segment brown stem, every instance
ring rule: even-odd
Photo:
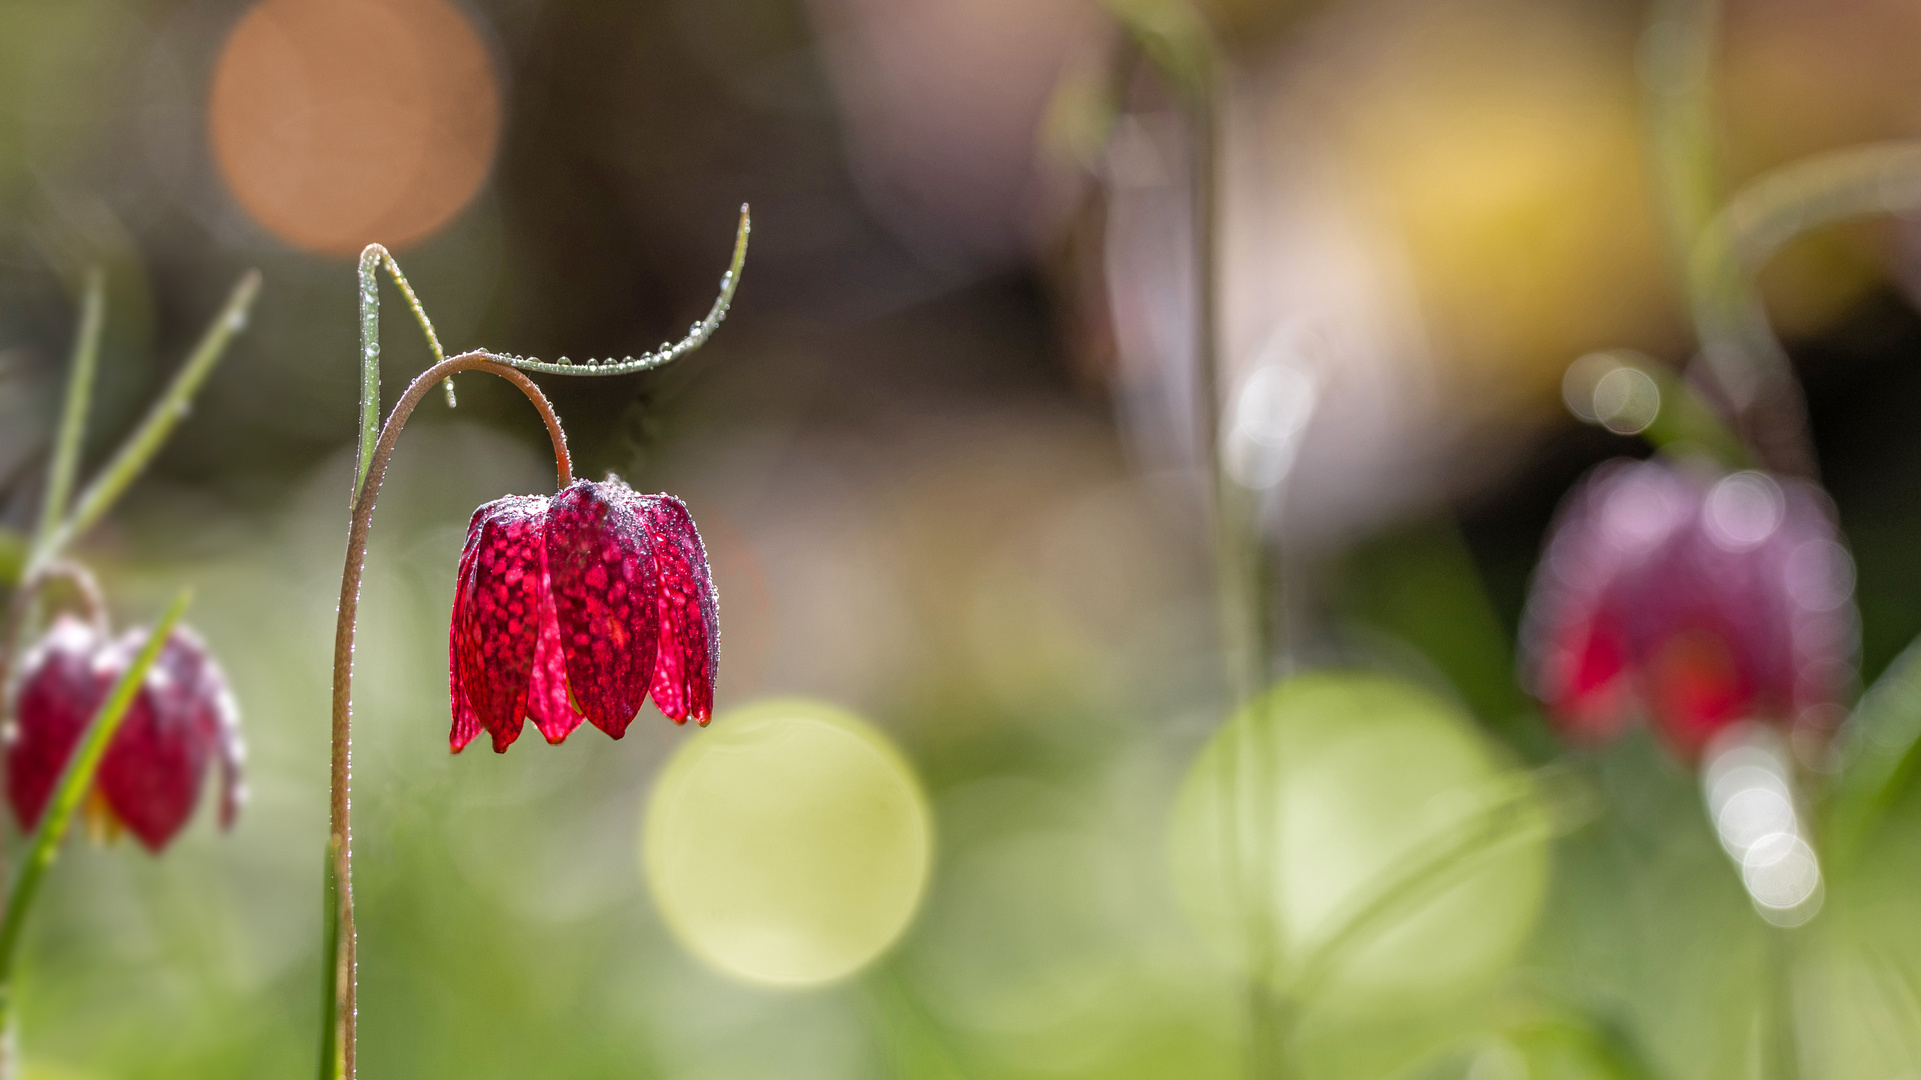
[[[456,373],[472,370],[489,372],[504,378],[526,395],[546,424],[555,451],[558,486],[564,489],[572,482],[571,463],[562,428],[547,399],[524,373],[494,361],[486,351],[464,353],[432,366],[414,379],[391,412],[370,455],[367,472],[353,509],[340,594],[334,654],[332,706],[331,830],[339,911],[338,955],[332,960],[343,973],[338,986],[338,1036],[348,1080],[355,1076],[356,982],[356,954],[351,885],[350,776],[351,685],[356,616],[367,541],[375,501],[401,430],[417,404],[442,380]]]

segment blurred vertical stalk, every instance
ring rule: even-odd
[[[1655,0],[1641,45],[1640,70],[1646,96],[1652,164],[1671,262],[1693,315],[1702,361],[1729,409],[1731,425],[1752,456],[1776,472],[1811,476],[1814,466],[1803,401],[1786,354],[1769,330],[1758,337],[1741,329],[1766,322],[1758,294],[1727,282],[1750,283],[1752,270],[1731,238],[1716,147],[1714,71],[1721,21],[1720,0]],[[1766,1080],[1799,1080],[1800,1053],[1793,991],[1795,930],[1770,925],[1765,928],[1763,1004],[1756,1017],[1757,1074]]]
[[[1760,1075],[1764,1080],[1800,1080],[1801,1067],[1797,1017],[1794,998],[1794,974],[1798,950],[1797,929],[1770,925],[1764,944],[1768,977],[1766,989],[1767,999],[1759,1018],[1763,1028],[1758,1041],[1762,1068]]]
[[[1731,412],[1731,424],[1756,457],[1776,473],[1809,476],[1815,471],[1803,402],[1786,354],[1769,331],[1759,337],[1741,332],[1744,327],[1766,326],[1757,295],[1724,287],[1729,278],[1747,278],[1718,213],[1726,190],[1716,154],[1714,72],[1721,18],[1720,0],[1655,0],[1641,47],[1640,66],[1648,114],[1652,165],[1672,265],[1692,311],[1703,364]]]
[[[1713,139],[1713,90],[1711,78],[1720,21],[1719,0],[1655,0],[1641,45],[1640,64],[1649,121],[1650,157],[1673,270],[1682,288],[1691,288],[1690,273],[1695,245],[1716,210],[1721,186]]]
[[[1229,475],[1222,457],[1225,396],[1221,335],[1220,195],[1224,65],[1207,26],[1190,6],[1139,0],[1110,0],[1109,7],[1178,96],[1187,132],[1193,334],[1197,450],[1207,478],[1209,527],[1228,701],[1230,752],[1225,754],[1223,844],[1242,915],[1246,970],[1244,992],[1247,1033],[1246,1074],[1259,1080],[1286,1077],[1290,1007],[1273,988],[1279,953],[1274,890],[1278,845],[1276,777],[1269,725],[1251,720],[1245,709],[1267,686],[1277,645],[1269,598],[1273,552],[1261,539],[1254,501]]]
[[[1211,55],[1202,54],[1185,101],[1188,124],[1197,428],[1199,448],[1208,481],[1215,582],[1226,683],[1229,692],[1231,752],[1226,755],[1227,847],[1232,876],[1240,891],[1246,952],[1247,1075],[1258,1080],[1276,1080],[1286,1075],[1288,1005],[1274,990],[1271,980],[1279,956],[1274,864],[1278,858],[1277,794],[1271,726],[1245,712],[1269,682],[1276,643],[1268,593],[1275,581],[1250,494],[1230,477],[1223,461],[1223,415],[1227,407],[1220,342],[1220,155],[1221,129],[1220,72]]]

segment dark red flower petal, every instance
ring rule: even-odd
[[[1718,476],[1660,461],[1607,463],[1576,487],[1559,513],[1533,587],[1524,634],[1533,689],[1566,734],[1586,741],[1618,731],[1638,710],[1680,757],[1693,761],[1724,727],[1746,719],[1832,724],[1831,710],[1852,678],[1857,632],[1852,596],[1853,570],[1825,496],[1811,484],[1748,471]]]
[[[542,614],[528,693],[527,715],[550,744],[559,744],[581,723],[581,715],[571,706],[565,653],[556,617],[554,600],[550,584],[546,600],[542,606]]]
[[[1579,743],[1594,744],[1604,743],[1619,734],[1630,714],[1628,655],[1624,630],[1614,613],[1603,610],[1582,613],[1558,628],[1552,658],[1543,674],[1540,693],[1552,716],[1559,721],[1565,734]]]
[[[151,850],[158,851],[177,834],[193,811],[209,761],[218,758],[222,771],[220,816],[223,827],[230,825],[244,795],[240,771],[244,754],[239,733],[237,710],[224,676],[196,635],[181,627],[168,637],[101,761],[93,789],[114,817]],[[14,736],[7,749],[8,796],[24,829],[35,827],[73,750],[114,683],[144,644],[148,631],[133,630],[116,642],[106,642],[92,626],[63,617],[24,661]]]
[[[1643,700],[1650,718],[1677,753],[1692,761],[1724,727],[1742,719],[1799,720],[1806,709],[1835,703],[1851,677],[1855,635],[1851,566],[1825,496],[1811,484],[1744,471],[1702,484],[1694,518],[1648,566],[1636,587],[1643,613],[1634,643],[1643,663]]]
[[[478,721],[491,735],[495,752],[503,752],[519,736],[525,714],[541,621],[547,604],[543,550],[543,520],[547,500],[535,496],[509,496],[482,507],[478,530],[471,533],[472,567],[453,614],[458,626],[459,680]]]
[[[62,616],[22,660],[14,726],[6,748],[7,796],[22,830],[35,829],[65,765],[86,726],[110,690],[115,674],[101,663],[106,642],[92,626],[73,618]]]
[[[183,629],[170,634],[100,764],[96,785],[115,815],[149,850],[158,851],[184,826],[196,803],[208,765],[217,752],[229,761],[224,742],[237,739],[233,703],[224,678],[197,637]],[[146,639],[147,630],[130,631],[110,649],[110,664],[117,672],[132,662]],[[237,797],[237,787],[222,800]]]
[[[649,533],[659,576],[660,641],[652,688],[655,704],[665,715],[679,723],[691,716],[703,725],[710,720],[719,655],[718,605],[704,547],[686,505],[669,494],[635,497],[636,514]]]
[[[449,739],[452,752],[460,753],[482,730],[479,719],[469,702],[461,677],[461,643],[463,639],[463,625],[462,612],[470,606],[472,568],[476,549],[480,514],[478,510],[471,523],[468,539],[460,560],[455,597],[449,628],[449,688],[452,723]]]
[[[1633,718],[1636,656],[1634,634],[1640,618],[1635,590],[1640,570],[1690,518],[1699,496],[1693,486],[1664,466],[1619,460],[1599,466],[1569,494],[1556,516],[1532,586],[1522,637],[1529,684],[1563,734],[1578,743],[1597,744],[1618,735]]]
[[[604,482],[577,481],[551,500],[547,521],[546,550],[553,598],[565,660],[565,677],[572,690],[574,704],[586,718],[613,738],[619,739],[644,702],[654,678],[659,637],[659,577],[649,535],[635,513],[633,493],[618,480]]]

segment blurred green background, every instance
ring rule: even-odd
[[[1221,932],[1220,822],[1176,807],[1211,782],[1204,747],[1234,711],[1222,673],[1202,489],[1193,473],[1182,135],[1166,94],[1092,0],[263,1],[0,0],[0,524],[30,529],[86,267],[107,268],[109,318],[87,461],[101,461],[248,266],[266,277],[250,322],[155,465],[80,552],[105,580],[118,625],[151,618],[181,584],[242,705],[252,800],[228,836],[203,815],[164,856],[71,841],[28,930],[19,1032],[31,1075],[56,1078],[311,1076],[317,1054],[331,643],[355,432],[355,251],[375,240],[392,246],[448,346],[580,359],[645,351],[706,311],[740,202],[754,206],[753,248],[730,321],[701,353],[643,376],[538,379],[568,426],[578,473],[679,494],[700,522],[721,596],[724,644],[715,728],[679,730],[648,709],[619,744],[586,729],[563,745],[447,754],[444,641],[463,526],[478,503],[552,483],[544,433],[511,388],[466,375],[455,411],[430,398],[403,439],[373,529],[358,647],[354,786],[362,1070],[367,1077],[1198,1078],[1241,1075],[1247,988]],[[1493,789],[1521,791],[1511,849],[1370,925],[1289,1021],[1302,1076],[1731,1079],[1764,1075],[1787,1028],[1804,1076],[1873,1080],[1921,1075],[1921,799],[1906,791],[1810,927],[1782,935],[1759,920],[1704,814],[1695,778],[1640,732],[1601,752],[1561,751],[1516,680],[1514,649],[1527,583],[1556,501],[1588,466],[1647,448],[1566,416],[1560,375],[1583,352],[1626,345],[1678,366],[1692,347],[1655,212],[1636,78],[1648,8],[1619,0],[1206,0],[1231,70],[1223,127],[1222,333],[1230,378],[1275,351],[1303,358],[1314,410],[1291,445],[1285,504],[1266,506],[1290,664],[1347,673],[1272,723],[1283,776],[1284,825],[1279,906],[1299,948]],[[820,985],[770,985],[721,970],[674,936],[643,869],[644,816],[669,756],[770,697],[853,713],[897,750],[927,812],[925,881],[866,967]],[[1921,229],[1901,220],[1827,231],[1789,250],[1762,282],[1806,385],[1816,445],[1857,565],[1863,686],[1921,632],[1921,366]],[[1732,182],[1815,150],[1921,133],[1921,10],[1905,0],[1729,0],[1720,24],[1716,138]],[[429,358],[391,291],[385,313],[388,400]],[[794,864],[840,866],[851,841],[796,827]],[[922,871],[848,861],[843,888]]]

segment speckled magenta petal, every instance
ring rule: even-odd
[[[530,496],[509,496],[484,507],[474,548],[470,587],[457,614],[460,624],[460,682],[481,725],[490,733],[495,751],[502,752],[521,734],[544,600],[543,523],[546,499]]]
[[[487,508],[483,507],[472,516],[468,535],[460,560],[449,630],[449,689],[452,726],[449,737],[452,753],[460,753],[482,730],[479,718],[469,703],[461,676],[460,648],[463,637],[463,613],[471,606],[472,574],[475,553],[477,549],[482,515]]]
[[[703,725],[711,719],[719,655],[718,603],[702,542],[685,504],[669,494],[636,497],[636,511],[651,539],[659,576],[660,643],[651,692],[659,710],[678,723],[691,716]]]
[[[240,731],[238,707],[222,676],[219,685],[219,691],[210,709],[217,732],[216,749],[220,770],[218,821],[223,830],[231,829],[249,794],[244,778],[245,748]]]
[[[614,738],[620,738],[644,701],[654,676],[658,637],[657,573],[649,535],[634,514],[633,493],[615,479],[602,483],[578,481],[552,499],[547,518],[546,548],[552,595],[574,704],[588,720]]]
[[[222,711],[231,706],[224,679],[213,665],[198,637],[179,629],[169,636],[101,762],[95,784],[114,814],[148,850],[160,851],[184,826],[197,801],[209,763],[220,747]],[[112,648],[110,664],[115,671],[124,670],[145,642],[147,630],[134,630],[122,637]]]
[[[566,658],[556,617],[551,585],[542,605],[540,624],[527,701],[527,716],[550,744],[560,744],[581,722],[582,716],[573,709],[569,701]]]
[[[112,687],[113,673],[99,662],[106,643],[92,626],[70,617],[61,617],[21,661],[15,726],[4,750],[8,800],[23,831],[35,828],[60,774],[91,717]]]

